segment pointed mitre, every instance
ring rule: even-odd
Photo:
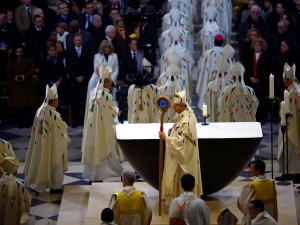
[[[171,8],[178,8],[180,3],[180,0],[168,0],[169,4],[170,4]]]
[[[170,64],[166,69],[166,72],[167,76],[178,76],[180,74],[180,70],[178,66],[174,64]]]
[[[284,70],[285,70],[283,74],[283,76],[284,78],[293,79],[295,78],[295,73],[296,67],[294,63],[291,68],[290,66],[289,70],[288,68],[287,70],[284,66]]]
[[[186,104],[186,90],[182,90],[184,91],[177,92],[175,91],[174,99],[173,103],[176,104]]]
[[[216,18],[218,14],[217,10],[215,6],[209,5],[211,6],[208,6],[204,13],[205,13],[207,20],[209,20],[214,21]]]
[[[99,73],[100,77],[103,81],[104,83],[104,80],[111,77],[112,69],[113,68],[109,65],[104,66],[102,63],[99,68]]]
[[[143,58],[143,65],[144,69],[146,69],[151,73],[152,68],[152,64],[145,58]]]
[[[167,58],[169,63],[170,64],[174,64],[178,66],[180,66],[182,61],[182,58],[175,52],[174,52]]]
[[[245,70],[244,66],[238,61],[234,63],[230,69],[230,71],[233,77],[238,76],[240,75],[243,79],[243,77]]]
[[[219,71],[217,72],[220,73],[224,73],[228,70],[229,66],[229,64],[225,58],[224,57],[220,57],[220,59],[219,57],[216,63],[215,70]]]
[[[48,84],[47,83],[46,90],[46,99],[49,100],[53,100],[58,98],[57,87],[55,83],[54,83],[51,88],[50,88]]]
[[[287,62],[284,64],[283,72],[286,73],[289,69],[290,71],[290,67],[291,68]]]
[[[180,20],[182,16],[180,12],[177,8],[172,8],[170,12],[169,16],[173,23],[174,22],[181,22]]]
[[[3,167],[5,172],[9,173],[13,173],[17,171],[19,166],[18,160],[14,157],[7,156],[5,153],[0,152],[0,163],[1,167]]]
[[[232,59],[234,55],[235,51],[233,47],[229,44],[226,44],[223,49],[222,51],[222,55],[227,59]]]
[[[169,33],[169,35],[173,41],[176,40],[179,42],[180,42],[180,37],[181,39],[182,34],[180,30],[177,26],[173,26],[175,27],[172,27]]]
[[[238,221],[237,217],[227,208],[221,212],[217,219],[217,221],[218,225],[236,225]]]

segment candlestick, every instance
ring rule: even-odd
[[[274,76],[271,72],[269,79],[269,99],[274,99]]]
[[[207,117],[207,106],[204,102],[202,109],[203,113],[203,117]]]
[[[280,122],[281,126],[286,126],[285,110],[285,103],[283,100],[281,103],[281,124]]]
[[[284,96],[285,108],[285,112],[286,114],[290,112],[289,105],[290,105],[289,102],[290,104],[289,99],[289,93],[286,89],[284,92]]]

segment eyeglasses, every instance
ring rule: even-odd
[[[250,12],[253,14],[260,14],[260,12]]]
[[[277,26],[277,28],[284,28],[284,26]]]

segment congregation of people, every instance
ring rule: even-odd
[[[130,123],[159,123],[159,111],[156,106],[157,97],[164,95],[169,97],[171,106],[163,120],[175,124],[168,132],[158,132],[159,138],[165,142],[165,151],[162,190],[163,201],[169,208],[169,224],[210,224],[210,209],[201,198],[203,194],[196,125],[197,120],[192,107],[192,73],[194,65],[194,39],[198,43],[201,55],[198,63],[196,92],[199,98],[198,106],[211,122],[259,122],[263,125],[271,112],[269,99],[273,100],[275,121],[281,117],[280,126],[287,128],[288,140],[284,140],[279,131],[278,146],[279,171],[283,175],[275,179],[280,181],[291,180],[295,183],[300,183],[300,87],[297,78],[300,78],[300,17],[300,0],[294,3],[269,0],[260,1],[248,0],[235,15],[240,61],[235,61],[235,49],[230,45],[233,7],[230,0],[224,5],[217,1],[202,0],[202,15],[196,14],[197,1],[179,0],[169,0],[167,7],[158,1],[144,0],[72,1],[52,0],[44,1],[22,0],[22,5],[8,1],[0,16],[0,61],[0,80],[10,80],[10,85],[8,105],[15,110],[16,121],[18,128],[33,127],[24,167],[25,185],[13,180],[18,162],[9,143],[1,140],[1,164],[5,170],[1,182],[14,182],[22,192],[24,205],[18,212],[17,221],[9,224],[30,223],[30,198],[26,187],[38,195],[50,188],[50,194],[62,194],[64,173],[68,168],[68,126],[62,117],[62,106],[70,105],[72,128],[83,126],[82,149],[83,177],[93,183],[121,176],[124,189],[112,195],[110,203],[102,213],[102,224],[137,225],[151,224],[152,209],[146,194],[134,187],[137,174],[131,170],[124,170],[122,163],[124,158],[116,139],[116,125],[126,120]],[[264,161],[251,161],[250,172],[256,178],[243,188],[237,204],[243,215],[242,224],[277,224],[278,217],[276,191],[274,180],[266,178]],[[200,16],[204,19],[202,29],[196,34],[193,29],[193,21],[200,20]],[[219,220],[232,220],[233,216],[229,209]],[[284,141],[289,143],[288,158],[285,157]],[[6,161],[15,166],[14,170],[6,169]],[[158,64],[159,76],[154,76],[154,68]],[[158,38],[157,27],[162,27],[162,33]],[[41,103],[34,117],[31,112]],[[285,113],[290,115],[284,122]],[[279,106],[284,99],[284,108]]]

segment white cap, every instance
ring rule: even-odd
[[[289,68],[284,66],[284,69],[283,78],[294,79],[295,77],[295,73],[296,67],[294,63],[292,66],[292,67]]]
[[[223,89],[224,89],[226,85],[225,78],[226,73],[229,67],[229,63],[227,61],[224,57],[219,57],[216,63],[215,70],[215,75],[214,82],[215,80],[213,87],[213,91],[217,92],[219,85],[219,80],[221,79],[222,86],[220,87]],[[220,79],[220,74],[222,75]]]
[[[152,64],[145,58],[143,58],[143,67],[149,71],[151,73],[152,68]]]
[[[230,71],[233,77],[237,76],[241,76],[243,78],[245,70],[244,66],[238,61],[234,63],[230,69]]]
[[[237,79],[235,80],[236,90],[235,88],[236,92],[235,90],[236,95],[240,95],[241,94],[240,92],[241,88],[243,92],[243,95],[247,95],[248,93],[248,91],[244,82],[244,78],[243,80],[245,70],[244,66],[238,61],[234,63],[230,69],[230,71],[233,77],[237,77]],[[241,76],[241,83],[239,80],[237,76]]]
[[[238,221],[237,217],[227,208],[221,212],[217,219],[217,221],[218,225],[236,225]]]
[[[7,156],[8,155],[2,152],[0,152],[0,163],[2,167],[3,167],[5,172],[12,173],[16,172],[18,169],[19,165],[18,161],[15,157]]]
[[[166,72],[167,76],[178,76],[180,74],[180,70],[178,66],[175,64],[171,64],[166,68]]]
[[[183,22],[180,20],[182,16],[180,13],[179,9],[177,8],[172,8],[169,14],[169,16],[172,21],[172,23],[177,22],[178,22],[177,25],[180,21],[181,24]]]
[[[175,52],[174,52],[167,58],[169,63],[170,64],[174,64],[178,66],[180,66],[182,61],[182,58]]]
[[[175,27],[172,27],[169,33],[170,38],[171,36],[172,41],[178,40],[176,41],[180,42],[180,37],[181,39],[182,34],[180,30],[177,26],[173,26]]]
[[[209,5],[211,6],[208,6],[204,13],[205,13],[207,20],[212,20],[213,22],[216,18],[218,14],[217,10],[215,6]]]
[[[180,0],[168,0],[169,4],[170,4],[171,8],[178,8],[179,6]]]
[[[105,65],[101,64],[99,68],[99,74],[100,78],[104,81],[106,78],[110,78],[112,73],[112,69],[110,65],[103,66]]]
[[[47,83],[46,90],[46,98],[49,102],[49,100],[53,100],[58,98],[57,87],[55,83],[54,83],[50,89],[48,84]]]
[[[215,70],[219,71],[217,72],[220,73],[224,73],[228,70],[229,66],[229,64],[225,58],[224,57],[220,57],[220,59],[219,57],[216,63]]]
[[[174,102],[172,103],[177,104],[186,104],[186,92],[185,90],[178,92],[175,91],[174,100]]]
[[[227,59],[229,59],[233,58],[235,51],[233,47],[229,44],[226,44],[223,49],[222,51],[222,55]]]

